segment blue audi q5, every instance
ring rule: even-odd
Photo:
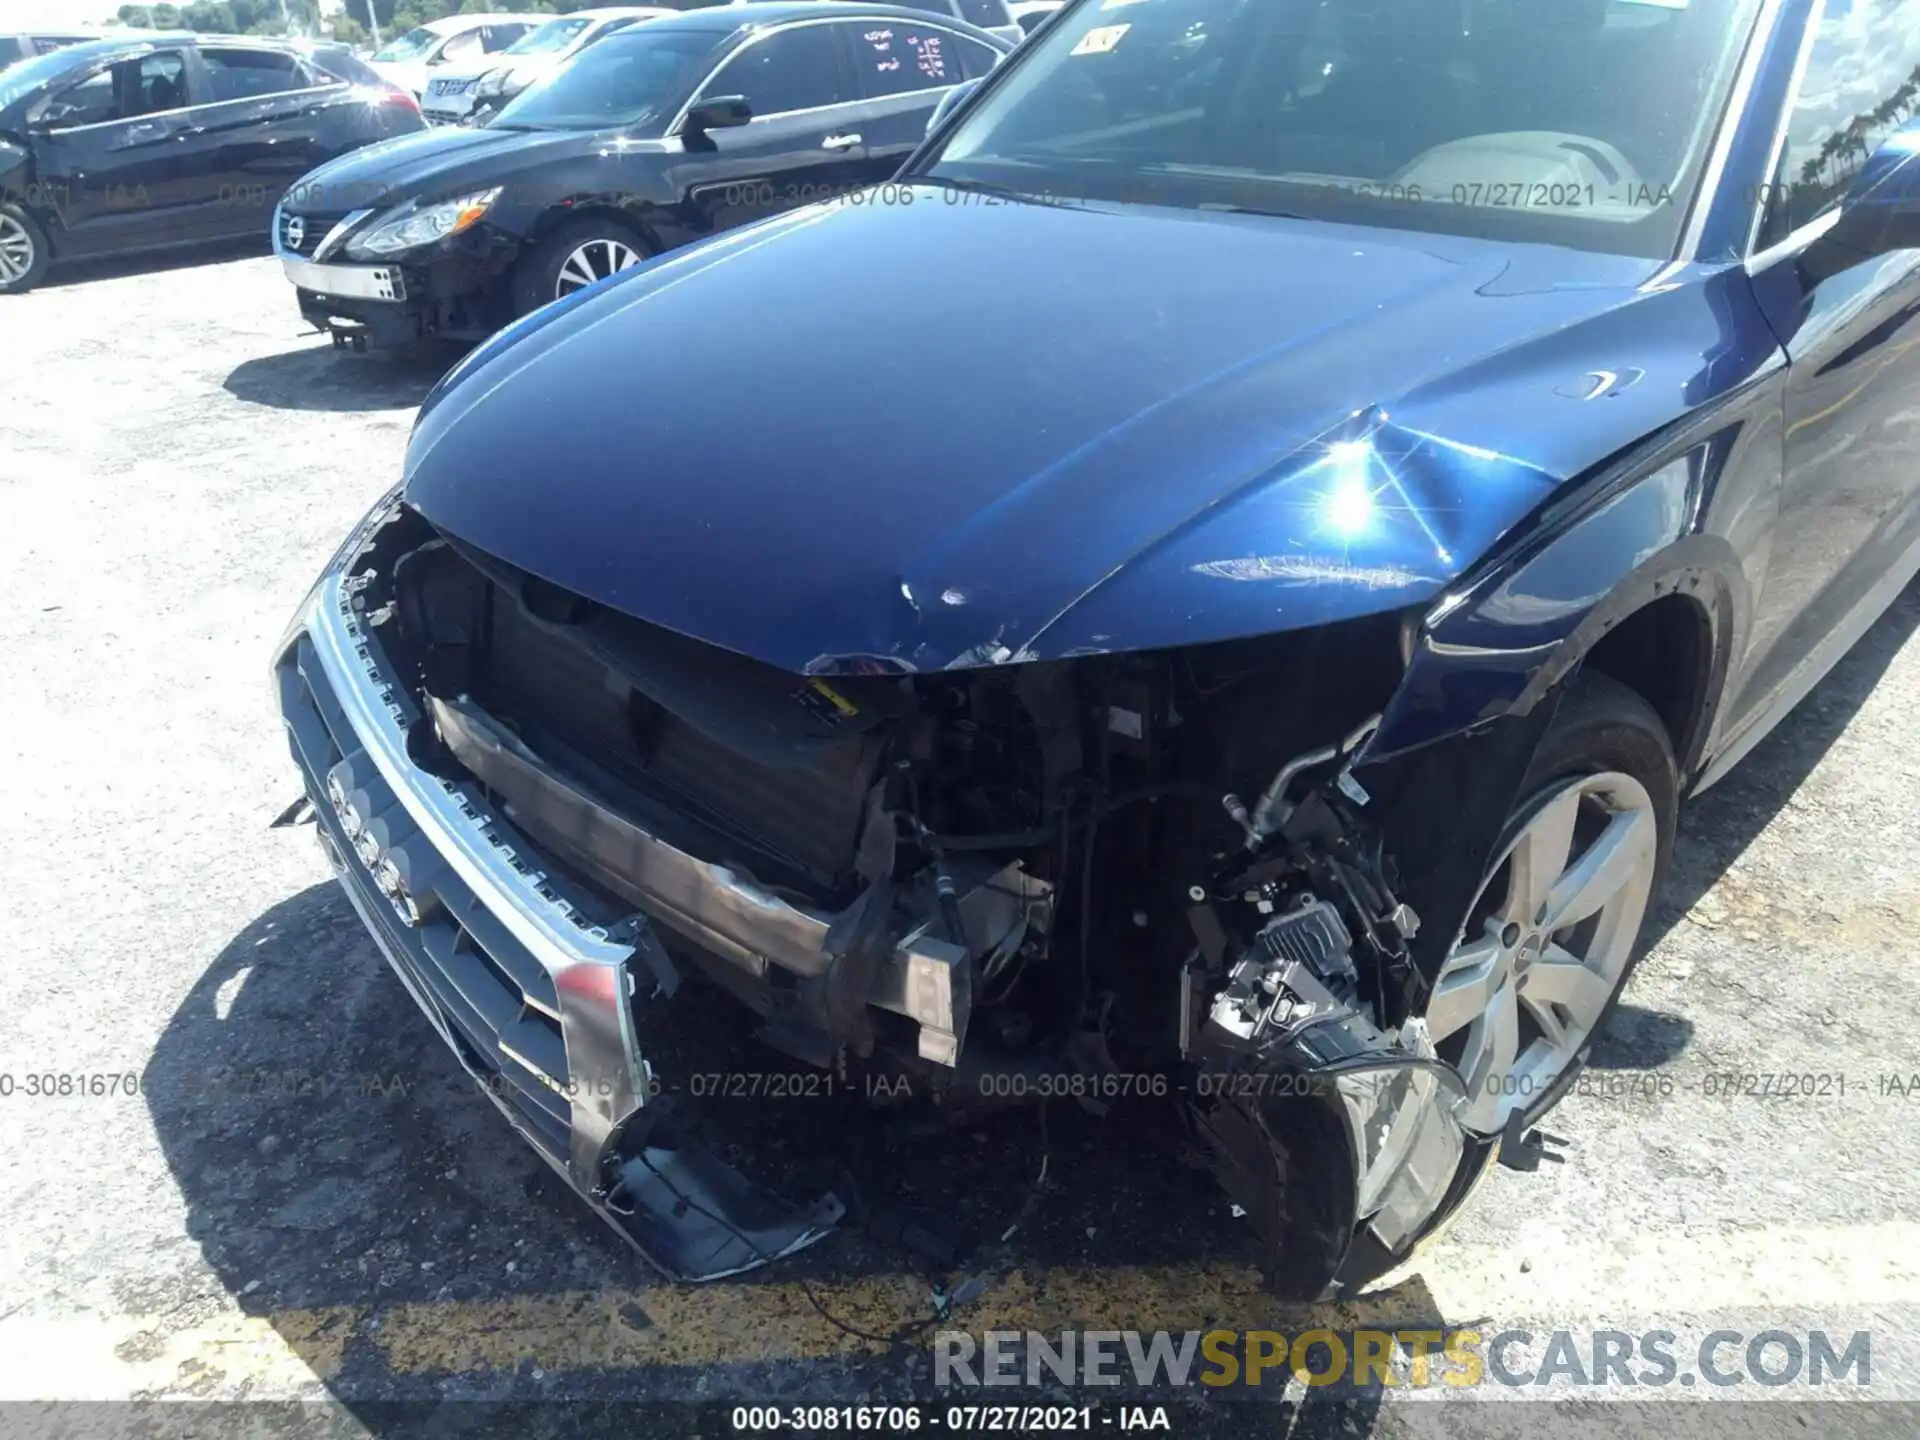
[[[1540,1118],[1569,1088],[1629,978],[1684,797],[1714,783],[1814,686],[1920,565],[1920,0],[1074,0],[993,73],[946,95],[924,144],[889,184],[694,242],[524,318],[465,358],[422,407],[400,485],[343,544],[274,657],[277,691],[318,832],[361,916],[435,1029],[511,1121],[599,1213],[669,1275],[704,1279],[774,1260],[832,1231],[851,1195],[759,1175],[688,1080],[690,1021],[720,1022],[768,1074],[824,1077],[971,1117],[987,1102],[1168,1106],[1239,1207],[1284,1293],[1334,1294],[1383,1273],[1460,1204],[1488,1163],[1537,1164]],[[755,120],[709,139],[753,180]],[[1151,1125],[1115,1124],[1110,1140],[1158,1166]]]

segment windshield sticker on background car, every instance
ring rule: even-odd
[[[912,55],[914,68],[934,80],[945,81],[950,77],[940,37],[931,34],[906,32],[897,34],[891,27],[864,32],[862,38],[872,51],[871,62],[876,73],[885,74],[901,70],[907,63],[902,52]]]
[[[1130,23],[1092,29],[1086,33],[1070,53],[1076,55],[1111,53],[1131,27]]]
[[[824,723],[836,727],[849,719],[855,718],[861,713],[856,705],[821,679],[813,678],[792,697],[814,717]]]

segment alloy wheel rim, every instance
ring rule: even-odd
[[[1425,1019],[1435,1047],[1463,1076],[1469,1096],[1459,1115],[1464,1128],[1484,1136],[1499,1134],[1511,1116],[1538,1102],[1587,1046],[1628,965],[1650,899],[1657,862],[1658,822],[1651,798],[1642,783],[1624,773],[1608,772],[1574,779],[1543,797],[1489,873],[1459,939],[1438,972]]]
[[[554,299],[559,299],[640,263],[640,253],[632,246],[620,240],[609,238],[597,238],[584,243],[571,252],[558,271]]]
[[[33,240],[23,225],[13,217],[0,215],[0,284],[10,284],[23,278],[32,267],[35,258]]]

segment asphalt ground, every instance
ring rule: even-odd
[[[1598,1051],[1590,1082],[1555,1114],[1567,1163],[1491,1175],[1460,1220],[1393,1284],[1346,1307],[1285,1311],[1259,1289],[1242,1228],[1204,1178],[1170,1157],[1163,1109],[1122,1106],[1103,1120],[1069,1106],[1001,1116],[970,1132],[918,1133],[841,1096],[731,1117],[772,1133],[755,1162],[814,1183],[813,1141],[869,1178],[888,1213],[943,1228],[974,1253],[984,1293],[941,1324],[923,1258],[889,1237],[852,1229],[775,1268],[702,1288],[663,1284],[521,1144],[443,1050],[334,887],[309,831],[267,829],[297,790],[264,668],[274,640],[341,534],[396,477],[414,408],[453,355],[353,358],[302,332],[288,287],[269,258],[246,256],[190,265],[87,271],[0,305],[0,852],[15,978],[0,1027],[0,1402],[0,1432],[211,1430],[236,1413],[342,1435],[486,1423],[525,1433],[731,1433],[731,1415],[692,1403],[1107,1402],[1104,1390],[936,1390],[931,1331],[1440,1328],[1530,1332],[1505,1351],[1510,1374],[1545,1373],[1540,1384],[1305,1386],[1273,1370],[1265,1386],[1157,1393],[1174,1434],[1915,1434],[1917,1412],[1859,1402],[1920,1400],[1920,1048],[1912,971],[1920,941],[1919,591],[1912,589],[1737,774],[1687,808],[1652,947]],[[1715,1385],[1694,1374],[1698,1336],[1738,1331],[1724,1366],[1760,1331],[1871,1337],[1869,1383]],[[1589,1384],[1542,1359],[1560,1329],[1588,1356],[1601,1329],[1675,1331],[1682,1375],[1663,1387]],[[162,1401],[300,1402],[287,1412],[75,1404]],[[1000,1245],[1045,1156],[1047,1179],[1022,1229]],[[725,1027],[725,1008],[693,1003],[688,1032]]]

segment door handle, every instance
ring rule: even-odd
[[[863,142],[863,136],[857,133],[829,135],[821,141],[821,149],[833,152],[845,151],[860,146]]]

